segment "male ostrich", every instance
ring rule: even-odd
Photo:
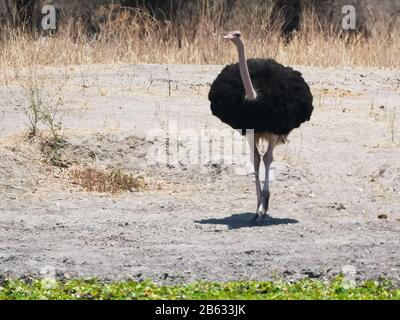
[[[244,136],[246,129],[254,130],[254,141],[249,141],[254,152],[254,165],[257,199],[257,210],[255,218],[264,218],[268,212],[270,194],[269,187],[269,173],[275,146],[285,142],[288,135],[293,129],[297,128],[304,122],[310,120],[313,109],[313,98],[308,85],[302,77],[301,73],[289,67],[285,67],[272,59],[252,59],[246,60],[244,44],[240,31],[233,31],[223,38],[234,43],[238,49],[239,63],[226,66],[212,84],[209,94],[212,114],[216,116],[223,122],[235,129],[239,129]],[[261,156],[265,167],[265,179],[262,191],[259,175]],[[269,143],[266,152],[260,152],[264,143]]]

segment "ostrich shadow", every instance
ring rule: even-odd
[[[267,215],[264,219],[259,219],[256,221],[253,220],[255,213],[240,213],[238,214],[232,214],[231,216],[220,219],[216,218],[197,220],[196,219],[195,223],[203,224],[226,225],[228,226],[228,229],[232,229],[249,228],[253,227],[281,225],[295,224],[299,222],[298,220],[287,218],[275,218]]]

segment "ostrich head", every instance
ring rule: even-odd
[[[240,44],[238,43],[243,43],[242,38],[241,32],[239,31],[232,31],[227,34],[227,35],[222,38],[229,40],[230,40],[236,45]]]
[[[244,44],[241,33],[240,31],[232,31],[222,38],[229,40],[234,43],[238,50],[239,60],[239,65],[241,78],[245,89],[246,96],[245,96],[247,100],[254,100],[257,98],[257,94],[252,84],[248,68],[245,52]]]

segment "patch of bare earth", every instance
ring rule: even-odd
[[[162,133],[171,125],[183,130],[193,130],[201,135],[227,128],[210,114],[207,98],[207,88],[222,66],[159,66],[151,65],[71,67],[64,101],[69,111],[63,120],[66,143],[58,150],[56,163],[47,161],[49,154],[40,142],[28,142],[18,137],[24,129],[24,117],[5,100],[0,102],[4,114],[0,127],[0,273],[18,276],[39,275],[50,268],[60,277],[91,276],[114,278],[154,279],[161,282],[185,282],[195,280],[269,279],[276,276],[295,279],[307,276],[321,278],[335,276],[347,265],[353,266],[358,280],[383,276],[399,281],[400,182],[400,124],[391,119],[400,112],[399,81],[395,71],[383,70],[300,68],[315,94],[315,110],[312,120],[290,135],[289,144],[276,148],[270,217],[261,223],[250,222],[256,205],[253,173],[239,174],[236,166],[215,160],[193,165],[184,160],[191,143],[183,136],[163,137]],[[154,135],[179,147],[181,159],[170,163],[153,163],[148,157],[154,150]],[[89,85],[82,87],[82,76]],[[56,68],[47,71],[57,73]]]

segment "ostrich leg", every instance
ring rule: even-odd
[[[257,207],[258,209],[261,203],[261,185],[259,175],[260,164],[261,160],[259,152],[256,145],[254,147],[254,163],[255,181],[256,185],[257,201]],[[254,219],[256,220],[258,217],[257,213]]]
[[[257,146],[256,140],[254,139],[254,135],[252,136],[248,136],[248,141],[250,148],[252,152],[252,160],[254,167],[255,181],[256,185],[257,203],[257,209],[259,208],[261,201],[261,185],[259,176],[259,172],[261,160],[260,154],[258,149]],[[256,214],[254,218],[255,221],[258,217],[258,215]]]
[[[269,185],[269,174],[271,165],[273,161],[273,154],[274,144],[270,143],[269,143],[267,152],[265,153],[263,157],[263,161],[265,168],[265,177],[264,184],[263,188],[261,192],[261,199],[257,212],[257,216],[260,217],[265,218],[267,212],[269,207],[269,200],[270,196]]]

